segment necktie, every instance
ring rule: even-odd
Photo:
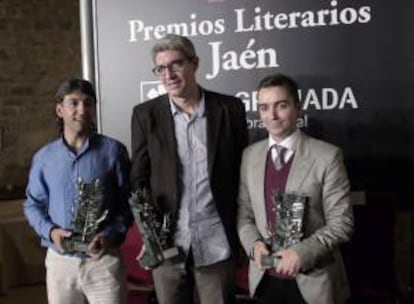
[[[285,163],[285,154],[287,151],[288,150],[284,147],[279,145],[275,145],[272,147],[274,147],[277,153],[277,155],[275,159],[275,168],[278,170],[280,170],[283,166]]]

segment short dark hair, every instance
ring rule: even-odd
[[[257,88],[258,93],[261,89],[271,87],[280,86],[286,88],[288,92],[291,96],[296,104],[300,102],[298,91],[298,86],[296,82],[290,77],[286,75],[282,74],[273,74],[262,79],[259,83],[259,84]]]
[[[58,103],[62,102],[65,96],[74,92],[80,92],[91,97],[93,99],[95,103],[97,102],[95,90],[93,86],[89,81],[82,79],[71,79],[62,83],[58,89],[55,95],[56,101]]]
[[[194,58],[198,59],[194,46],[190,39],[186,38],[186,37],[174,34],[168,34],[161,39],[157,41],[157,42],[152,49],[151,54],[152,52],[152,59],[155,60],[155,56],[160,52],[168,50],[173,50],[180,51],[189,59],[194,59]]]

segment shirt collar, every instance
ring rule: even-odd
[[[294,132],[280,142],[278,144],[269,134],[269,148],[276,144],[284,147],[288,149],[289,150],[294,152],[294,147],[295,143],[298,138],[300,133],[299,129],[296,129]]]
[[[93,140],[95,136],[95,133],[91,133],[87,138],[83,144],[83,145],[80,151],[76,154],[73,151],[69,146],[63,136],[64,135],[61,135],[60,140],[60,144],[71,153],[77,155],[75,156],[79,156],[86,152],[93,143]]]
[[[284,155],[284,162],[288,162],[295,152],[295,149],[294,149],[296,141],[297,141],[299,136],[300,136],[300,132],[297,128],[293,133],[284,139],[279,143],[275,143],[277,142],[269,135],[269,148],[270,150],[272,146],[276,144],[285,147],[287,150]],[[271,155],[273,162],[277,156],[277,154],[276,149],[272,149],[271,151]]]
[[[205,96],[204,91],[200,89],[201,94],[200,98],[198,108],[194,116],[198,116],[201,117],[205,115]],[[172,98],[169,98],[170,109],[173,116],[174,116],[179,113],[183,113],[182,112],[173,101]]]

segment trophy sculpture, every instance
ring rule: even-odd
[[[269,247],[272,253],[274,253],[281,249],[283,249],[300,242],[303,236],[303,220],[305,212],[305,207],[307,199],[306,196],[290,193],[283,193],[277,190],[272,199],[276,209],[276,215],[275,226],[271,232],[270,225],[268,228],[270,237],[264,241]],[[279,260],[277,256],[268,255],[270,256],[261,256],[261,263],[264,268],[268,268],[277,267]]]
[[[99,179],[97,179],[93,182],[89,183],[84,183],[80,177],[76,182],[76,187],[78,194],[78,202],[76,212],[74,214],[72,234],[70,237],[64,239],[62,245],[64,253],[87,253],[89,244],[98,232],[100,224],[107,218],[108,210],[103,210],[104,204],[104,189]]]
[[[176,247],[168,248],[168,238],[170,231],[170,219],[169,214],[164,214],[162,223],[152,203],[152,199],[149,188],[140,188],[130,196],[129,203],[136,223],[144,244],[145,246],[145,250],[140,262],[141,267],[148,270],[156,267],[166,259],[174,257],[178,255],[178,251]]]

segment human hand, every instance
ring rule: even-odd
[[[67,238],[71,236],[73,232],[56,227],[51,229],[50,237],[52,241],[55,245],[57,249],[60,253],[64,253],[63,245],[62,245],[64,237],[65,238]]]
[[[136,258],[137,261],[140,261],[144,255],[144,254],[146,250],[145,244],[142,244],[140,251],[137,257]]]
[[[88,247],[88,252],[92,257],[96,258],[100,258],[106,251],[110,246],[110,243],[102,231],[95,236],[89,244]]]
[[[296,251],[295,251],[291,249],[284,249],[275,253],[275,254],[279,259],[279,261],[276,267],[276,272],[282,275],[287,275],[293,277],[297,275],[301,268],[302,264],[302,263],[299,256]]]
[[[264,256],[268,256],[270,253],[265,243],[259,240],[254,243],[253,256],[254,260],[254,264],[261,270],[265,270],[261,263],[261,258],[264,254]]]

